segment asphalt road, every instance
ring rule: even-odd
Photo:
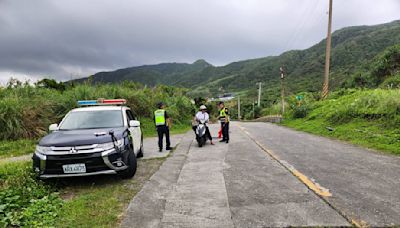
[[[371,151],[337,141],[311,135],[270,124],[260,123],[231,123],[231,140],[229,144],[219,143],[214,146],[208,145],[199,149],[193,139],[193,132],[188,132],[182,139],[177,149],[163,164],[160,169],[150,180],[131,202],[122,223],[122,227],[275,227],[298,226],[389,226],[400,225],[400,158]],[[217,126],[211,126],[211,132],[217,133]]]

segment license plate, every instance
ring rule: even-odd
[[[64,165],[62,166],[63,168],[64,173],[86,173],[86,168],[85,164],[72,164],[68,165]]]

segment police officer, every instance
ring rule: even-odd
[[[165,133],[166,139],[166,150],[170,150],[172,149],[170,146],[169,126],[170,119],[166,111],[165,110],[165,106],[163,102],[158,103],[158,108],[154,113],[154,115],[155,123],[158,135],[158,140],[159,152],[162,152],[163,146],[163,136]]]
[[[219,142],[224,142],[228,143],[229,141],[229,116],[228,109],[224,106],[224,102],[220,101],[218,104],[218,105],[220,109],[218,118],[221,123],[222,134],[223,136],[222,140]]]

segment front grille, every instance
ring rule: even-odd
[[[73,164],[83,163],[86,167],[86,172],[94,172],[98,171],[109,170],[108,166],[105,165],[102,156],[101,158],[101,153],[89,153],[85,154],[79,154],[57,155],[47,155],[45,174],[64,174],[63,170],[62,165]]]
[[[93,145],[85,145],[69,147],[51,147],[51,151],[49,154],[49,155],[66,154],[85,153],[94,153],[103,151],[103,149],[96,147],[99,145],[95,144],[91,144]]]

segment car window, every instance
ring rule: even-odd
[[[103,110],[101,111],[84,111],[72,112],[67,115],[61,125],[59,129],[63,130],[88,129],[99,128],[123,127],[123,119],[121,111],[117,110]]]
[[[126,110],[126,114],[127,114],[128,121],[132,120],[136,120],[136,119],[132,112],[130,111],[132,110]]]

